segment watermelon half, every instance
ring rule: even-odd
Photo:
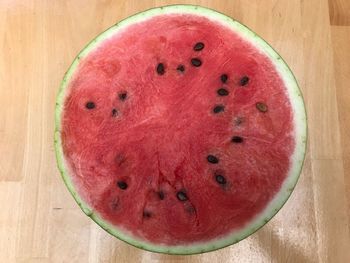
[[[57,99],[56,112],[55,146],[59,170],[69,190],[83,211],[109,233],[137,247],[156,252],[176,254],[191,254],[211,251],[235,243],[253,233],[271,219],[288,199],[298,179],[304,159],[306,143],[306,116],[302,96],[294,76],[282,58],[262,39],[242,24],[218,12],[198,6],[184,5],[172,5],[148,10],[130,17],[113,26],[89,43],[77,56],[64,77]]]

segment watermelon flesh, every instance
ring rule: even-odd
[[[172,247],[214,242],[243,229],[267,208],[269,204],[280,191],[293,166],[292,156],[297,147],[295,115],[286,83],[271,58],[237,32],[207,16],[188,13],[172,13],[160,15],[155,15],[138,23],[133,23],[102,41],[84,57],[79,58],[79,63],[66,86],[60,119],[60,135],[63,158],[76,193],[91,210],[110,225],[136,240],[158,246]]]

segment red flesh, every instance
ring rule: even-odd
[[[62,126],[62,135],[64,154],[71,171],[71,175],[78,192],[87,203],[106,220],[115,225],[151,242],[172,245],[211,240],[241,228],[263,210],[280,188],[290,167],[290,156],[295,147],[293,117],[284,84],[269,59],[229,29],[202,17],[187,15],[162,15],[129,27],[121,33],[103,42],[100,47],[82,60],[71,81],[64,106]],[[214,173],[220,173],[225,176],[227,183],[224,187],[215,181]],[[177,199],[176,191],[186,190],[189,201],[182,202]],[[266,113],[259,112],[254,104],[262,101],[269,107]],[[219,164],[209,164],[206,158],[209,153],[219,157]],[[165,63],[165,75],[157,75],[156,68],[158,63]],[[213,114],[215,104],[225,104],[225,112]],[[217,96],[217,90],[223,86],[231,93],[224,97]],[[129,187],[123,191],[115,185],[118,180],[126,181]],[[206,44],[202,51],[196,52],[192,48],[198,41]],[[190,62],[195,56],[202,60],[201,67],[193,67]],[[235,144],[230,141],[233,135],[244,137],[244,142]],[[248,85],[241,87],[238,80],[245,75],[250,79]],[[229,76],[227,84],[221,84],[220,77],[224,72]],[[127,91],[127,100],[121,101],[117,96],[122,91]],[[93,110],[86,109],[85,104],[92,100],[96,106]],[[175,69],[182,63],[186,70],[182,73]],[[118,109],[118,116],[112,117],[112,108]],[[164,200],[160,200],[158,191],[164,192]],[[242,123],[237,125],[235,119],[242,118]],[[150,216],[143,216],[145,210]]]

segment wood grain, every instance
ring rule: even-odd
[[[149,0],[142,1],[82,0],[69,1],[27,0],[2,0],[0,4],[0,200],[2,207],[0,214],[0,262],[206,262],[350,262],[350,238],[349,234],[350,214],[349,204],[350,200],[349,186],[350,154],[349,136],[350,124],[350,97],[348,81],[350,77],[350,29],[348,21],[350,14],[348,0],[265,0],[240,1],[224,0],[173,1]],[[264,228],[248,238],[233,246],[203,255],[187,256],[173,256],[157,254],[140,250],[128,245],[109,235],[84,215],[75,203],[63,183],[56,167],[53,144],[54,110],[55,98],[61,79],[74,57],[84,45],[102,31],[121,19],[150,7],[185,2],[214,8],[243,22],[272,44],[290,65],[299,82],[305,98],[309,122],[309,145],[303,172],[296,188],[286,205]]]
[[[329,0],[330,18],[331,25],[348,26],[350,26],[350,1],[346,0]]]
[[[336,84],[337,99],[337,103],[339,111],[339,118],[341,137],[341,141],[343,153],[343,157],[344,171],[346,171],[345,182],[346,189],[350,189],[350,178],[349,174],[350,168],[350,105],[350,91],[349,87],[350,71],[350,54],[349,50],[350,44],[350,27],[338,26],[331,27],[332,33],[334,61],[334,68]],[[350,211],[350,194],[347,195],[348,201],[348,211]],[[347,217],[350,218],[350,213]]]

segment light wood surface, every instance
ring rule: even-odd
[[[309,140],[307,156],[303,172],[296,188],[288,202],[273,220],[255,234],[237,244],[215,252],[194,256],[167,256],[143,251],[132,247],[110,236],[83,214],[63,184],[56,166],[53,143],[54,115],[55,96],[64,73],[79,50],[96,35],[119,20],[141,10],[160,5],[186,2],[182,1],[169,1],[55,0],[40,1],[30,0],[0,0],[0,230],[0,262],[179,262],[350,262],[350,238],[349,234],[350,212],[350,85],[350,5],[348,0],[256,0],[246,1],[220,0],[185,1],[216,9],[243,22],[272,44],[286,60],[294,72],[299,82],[305,98],[309,123]]]

